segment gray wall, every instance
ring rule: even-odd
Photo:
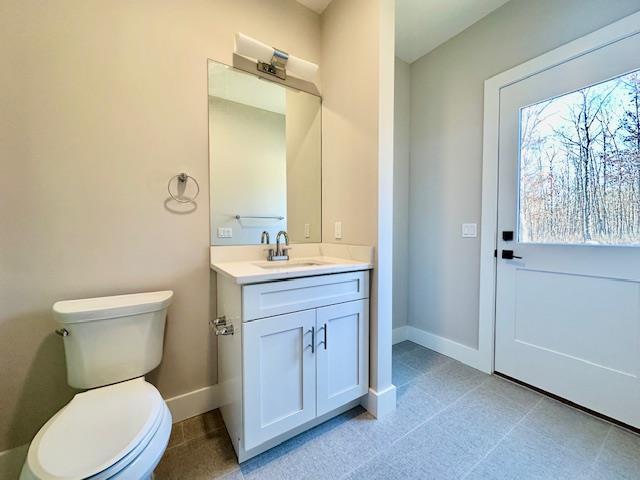
[[[490,77],[639,10],[640,0],[512,0],[497,10],[411,65],[411,139],[409,224],[410,228],[409,299],[409,324],[430,332],[473,347],[478,345],[479,239],[463,239],[460,232],[462,223],[480,222],[482,142],[483,82]]]
[[[407,324],[408,316],[408,285],[409,267],[408,263],[409,237],[409,170],[410,148],[410,65],[396,57],[395,62],[395,97],[394,120],[394,207],[393,266],[393,327],[396,328]]]

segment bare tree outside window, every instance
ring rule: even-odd
[[[640,70],[590,87],[520,109],[520,199],[519,238],[520,242],[567,244],[640,245]]]

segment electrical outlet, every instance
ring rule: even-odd
[[[310,238],[310,224],[306,223],[305,225],[304,223],[304,237],[306,238]]]
[[[342,223],[341,221],[337,221],[334,225],[334,235],[335,239],[342,239]]]
[[[218,230],[217,234],[218,238],[232,238],[233,236],[233,232],[232,228],[228,227],[219,227]]]
[[[470,224],[462,224],[462,237],[469,238],[473,238],[477,237],[477,224],[473,223],[468,223]]]

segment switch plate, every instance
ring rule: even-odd
[[[310,238],[310,224],[306,223],[304,225],[304,237],[306,238]]]
[[[217,234],[218,238],[232,238],[233,236],[233,232],[232,228],[228,227],[219,227],[218,230]]]
[[[462,237],[469,238],[473,238],[477,237],[477,224],[473,223],[470,223],[466,224],[462,224]]]
[[[342,239],[342,223],[341,221],[337,221],[334,225],[334,235],[335,239]]]

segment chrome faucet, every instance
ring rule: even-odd
[[[270,247],[270,237],[268,232],[267,231],[263,231],[261,235],[261,244],[266,244],[268,248],[266,249],[267,251],[267,259],[268,261],[272,261],[274,256],[274,249]]]
[[[279,231],[276,237],[276,246],[275,255],[270,260],[276,261],[289,260],[288,249],[289,251],[289,239],[288,234],[284,231]],[[280,240],[281,236],[284,236],[285,242],[286,247],[282,248],[280,246]]]

